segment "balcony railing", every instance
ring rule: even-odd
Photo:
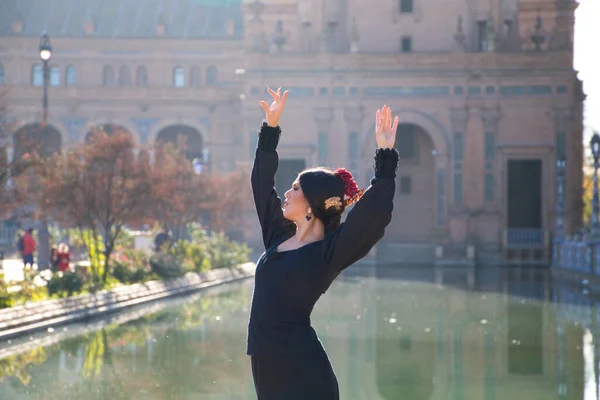
[[[505,242],[504,244],[505,248],[516,249],[530,249],[539,248],[537,249],[545,248],[549,243],[549,237],[547,231],[543,229],[513,228],[506,229],[505,238]]]

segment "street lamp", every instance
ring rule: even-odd
[[[592,137],[590,141],[590,146],[594,161],[593,189],[592,210],[592,218],[591,235],[594,240],[596,240],[600,238],[599,207],[598,178],[598,174],[600,151],[600,135],[596,131]]]
[[[47,33],[43,33],[40,38],[39,50],[40,58],[43,64],[43,138],[42,143],[46,143],[48,139],[48,128],[47,124],[48,108],[48,96],[49,74],[49,61],[52,55],[52,48],[49,37]],[[44,269],[48,266],[49,254],[49,240],[48,223],[45,217],[43,215],[40,220],[40,226],[38,232],[38,239],[39,243],[38,254],[38,268]]]
[[[43,84],[44,88],[43,101],[43,120],[44,126],[47,122],[48,96],[49,70],[49,61],[52,55],[52,48],[49,37],[45,32],[40,38],[40,43],[39,47],[40,57],[43,63]]]

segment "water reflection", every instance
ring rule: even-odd
[[[330,355],[340,383],[341,399],[424,399],[598,399],[598,364],[599,356],[596,300],[587,288],[554,281],[547,270],[510,268],[504,269],[437,271],[427,268],[409,269],[380,266],[377,271],[357,268],[334,285],[320,301],[313,314],[313,323]],[[245,335],[252,282],[245,282],[220,288],[218,293],[206,293],[156,304],[87,326],[73,326],[0,346],[0,398],[5,399],[250,399],[254,398],[249,362],[245,352]]]

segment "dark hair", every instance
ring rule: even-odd
[[[350,198],[359,192],[358,197],[362,192],[358,188],[351,174],[344,169],[338,169],[334,171],[325,167],[318,167],[305,170],[299,174],[298,179],[303,192],[311,208],[313,215],[324,223],[326,233],[333,231],[339,227],[341,222],[341,216],[349,202],[343,198],[345,194]],[[340,200],[339,207],[332,207],[326,208],[325,201],[333,197],[339,197]]]

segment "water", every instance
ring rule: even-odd
[[[596,347],[596,303],[585,288],[555,282],[546,270],[496,269],[477,274],[474,279],[461,271],[437,273],[430,268],[406,269],[380,267],[376,276],[345,276],[337,281],[319,302],[313,314],[313,323],[331,359],[340,384],[341,398],[363,400],[429,399],[468,400],[530,399],[598,399],[596,392],[600,349]],[[149,305],[85,325],[76,325],[2,344],[0,348],[0,399],[254,399],[249,359],[245,354],[246,327],[252,281],[222,286],[193,296]]]

